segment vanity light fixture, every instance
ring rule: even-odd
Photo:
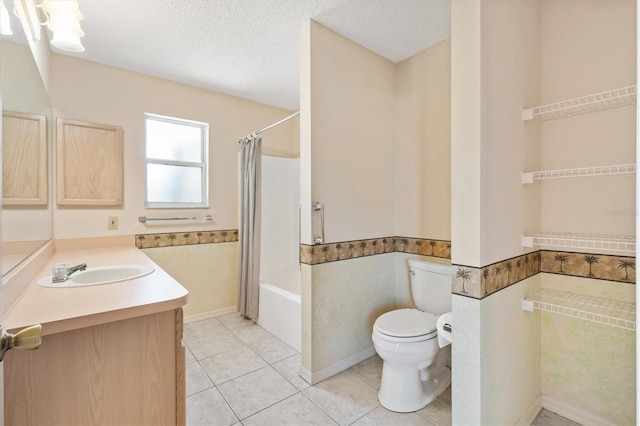
[[[13,35],[13,32],[11,28],[10,16],[6,7],[3,0],[0,0],[0,33],[3,35]]]
[[[85,35],[80,26],[79,21],[83,19],[83,15],[79,8],[77,0],[43,0],[38,3],[33,0],[13,0],[16,4],[16,10],[22,9],[22,14],[18,13],[25,19],[33,40],[36,41],[40,39],[41,35],[41,26],[45,26],[53,32],[52,45],[59,49],[72,52],[81,52],[85,50],[81,42],[80,38]],[[42,14],[38,14],[37,8],[42,10]],[[44,22],[39,18],[44,14]]]

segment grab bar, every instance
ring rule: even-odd
[[[301,204],[299,201],[298,216],[298,258],[299,268],[301,271],[301,263],[302,265],[301,258]]]
[[[144,223],[150,221],[158,221],[181,220],[205,220],[209,221],[213,220],[212,215],[205,215],[207,216],[195,217],[169,217],[165,218],[159,217],[153,217],[139,216],[139,222]]]
[[[319,202],[314,202],[312,206],[312,211],[315,212],[320,211],[320,222],[321,232],[320,236],[314,235],[313,240],[313,244],[321,244],[325,241],[324,220],[324,205]]]

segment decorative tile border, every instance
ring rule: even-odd
[[[450,258],[451,252],[451,245],[449,241],[402,237],[387,237],[316,245],[300,245],[301,262],[311,265],[366,256],[395,252],[399,252],[446,258]],[[136,248],[150,248],[228,242],[238,242],[238,229],[177,233],[135,234]]]
[[[544,250],[540,250],[479,268],[455,264],[456,270],[452,277],[452,293],[474,298],[480,299],[540,272],[636,284],[635,257]],[[397,236],[314,245],[300,245],[301,262],[309,265],[313,265],[374,255],[396,252],[451,259],[451,245],[450,241],[402,237]],[[176,233],[136,234],[135,241],[137,249],[238,241],[238,229]]]
[[[542,257],[541,252],[537,251],[498,262],[479,268],[462,265],[454,265],[455,271],[452,277],[452,293],[473,298],[480,299],[525,279],[540,273]]]
[[[579,277],[590,278],[634,284],[636,280],[634,257],[542,250],[509,259],[479,268],[462,265],[454,265],[455,271],[452,277],[452,293],[469,297],[480,299],[527,278],[541,272]]]
[[[374,255],[387,253],[398,252],[445,258],[450,258],[451,250],[451,246],[449,241],[399,237],[387,237],[379,238],[314,245],[300,244],[300,256],[301,262],[309,265],[313,265]]]
[[[430,256],[451,259],[451,242],[449,241],[428,239],[396,237],[396,251],[399,252],[411,254],[416,254],[426,256]]]
[[[635,263],[635,257],[582,253],[542,250],[542,257],[541,272],[557,274],[622,282],[635,284],[636,280]]]
[[[230,230],[202,231],[193,232],[177,233],[137,234],[135,236],[136,247],[140,249],[147,248],[165,247],[187,245],[204,244],[228,242],[238,242],[238,229],[232,229]]]
[[[311,245],[300,244],[300,259],[302,263],[312,265],[367,256],[395,252],[395,238],[381,238],[334,243]]]

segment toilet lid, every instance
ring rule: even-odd
[[[397,337],[415,337],[430,334],[436,330],[436,316],[416,309],[399,309],[381,315],[374,323],[374,327],[377,331],[386,335]]]

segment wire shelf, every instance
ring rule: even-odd
[[[536,180],[568,178],[596,176],[614,175],[636,173],[636,164],[623,164],[625,165],[601,166],[589,167],[581,168],[563,169],[543,171],[525,172],[522,173],[522,183],[527,184],[532,183]]]
[[[635,330],[636,320],[636,309],[635,304],[559,291],[548,289],[541,289],[539,293],[532,299],[523,298],[523,309],[526,301],[533,301],[533,309],[581,319],[628,330]]]
[[[558,233],[541,233],[539,234],[522,236],[522,247],[545,246],[566,249],[572,249],[622,252],[635,254],[635,236],[616,236]]]
[[[625,87],[558,102],[522,110],[522,121],[530,120],[538,116],[543,121],[601,110],[629,105],[636,103],[636,85]]]

